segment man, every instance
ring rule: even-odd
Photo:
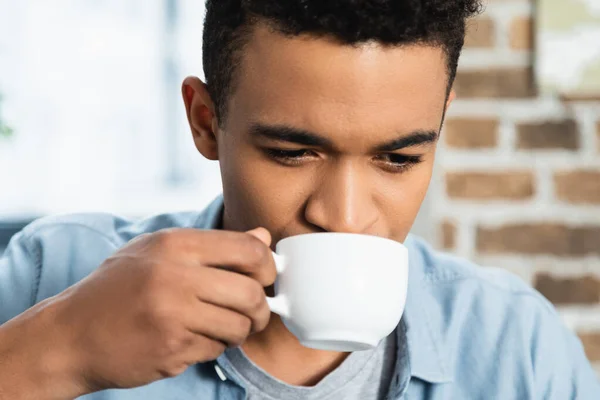
[[[195,146],[204,157],[220,162],[225,194],[202,213],[170,214],[135,223],[109,215],[78,215],[42,219],[14,237],[0,265],[0,399],[70,399],[84,395],[94,400],[170,399],[599,399],[600,387],[577,339],[563,327],[555,311],[540,295],[504,272],[479,269],[462,260],[436,253],[409,232],[428,187],[443,118],[455,95],[451,90],[464,37],[465,23],[481,6],[476,0],[208,0],[204,41],[204,65],[207,83],[189,77],[183,84],[183,96]],[[269,247],[287,236],[320,231],[349,232],[383,236],[406,244],[410,255],[410,276],[407,308],[397,329],[374,350],[348,354],[304,348],[267,307],[266,296],[277,276]]]

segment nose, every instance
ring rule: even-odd
[[[374,225],[378,218],[378,214],[368,173],[364,167],[353,165],[350,161],[332,166],[322,175],[317,187],[308,200],[305,209],[305,219],[312,225],[329,232],[366,233]]]

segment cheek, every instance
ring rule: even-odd
[[[315,180],[310,170],[299,168],[283,168],[269,160],[253,147],[240,145],[228,152],[224,152],[224,156],[220,160],[226,211],[230,218],[231,229],[242,230],[251,229],[257,226],[262,226],[274,233],[284,230],[301,218],[304,205],[312,190]]]

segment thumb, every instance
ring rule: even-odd
[[[259,227],[252,230],[245,232],[257,238],[262,242],[268,247],[270,247],[271,241],[272,239],[270,234],[268,230],[264,228],[260,227]]]

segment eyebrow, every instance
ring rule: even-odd
[[[250,130],[250,134],[254,136],[261,136],[270,139],[298,144],[302,145],[319,147],[332,148],[334,147],[332,142],[328,139],[309,131],[284,125],[267,125],[256,123],[251,126]]]
[[[400,137],[384,144],[377,146],[375,150],[378,152],[390,152],[410,147],[413,147],[431,144],[436,142],[438,138],[438,133],[433,130],[419,130]]]
[[[285,125],[268,125],[256,123],[251,126],[249,131],[251,135],[264,137],[269,139],[309,146],[321,147],[329,149],[333,149],[334,145],[332,141],[315,133],[302,129],[292,127]],[[374,152],[390,152],[406,148],[430,144],[436,142],[438,138],[438,133],[433,130],[418,130],[402,136],[385,143],[378,145],[374,148]]]

